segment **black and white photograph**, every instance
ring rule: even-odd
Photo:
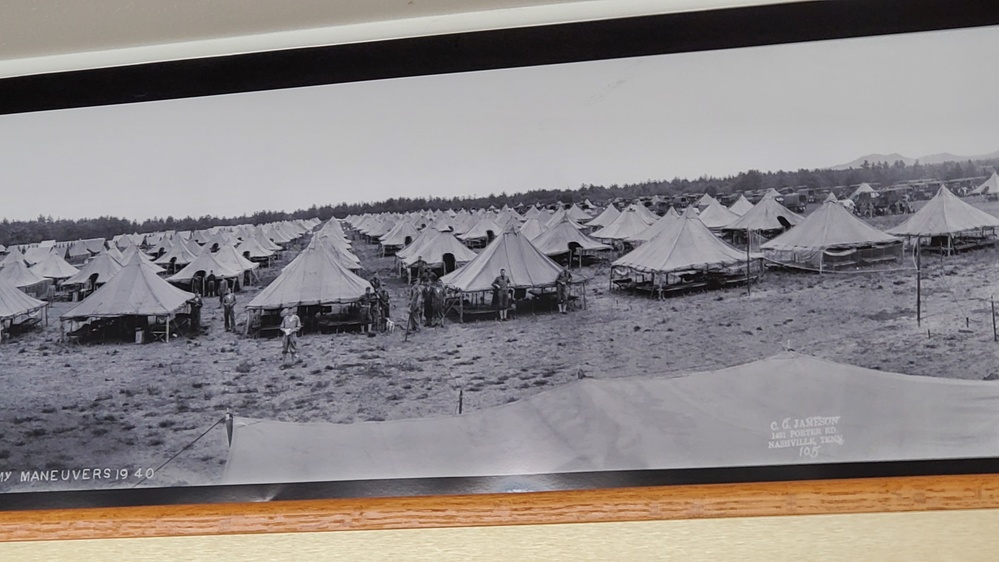
[[[0,115],[0,494],[459,477],[508,477],[503,491],[529,490],[531,475],[991,458],[999,457],[999,246],[999,73],[999,27],[987,26],[402,77]]]

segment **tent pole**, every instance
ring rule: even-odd
[[[916,254],[917,282],[916,284],[917,288],[917,300],[916,304],[917,312],[917,327],[921,326],[921,257],[920,240],[918,236],[916,239]]]
[[[750,241],[751,237],[751,231],[747,228],[747,242],[746,259],[747,257],[746,266],[747,296],[751,296],[751,282],[750,249],[751,245]]]
[[[997,325],[996,320],[995,305],[994,296],[990,298],[992,314],[992,318],[994,338],[994,342],[999,340],[999,332],[997,332]]]
[[[165,339],[166,343],[169,343],[170,339],[170,325],[171,317],[172,316],[168,315],[165,320],[166,320]]]

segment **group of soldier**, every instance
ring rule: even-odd
[[[434,273],[429,273],[418,278],[416,283],[410,288],[409,301],[409,322],[406,331],[420,331],[421,324],[426,327],[440,327],[444,325],[444,319],[446,308],[447,293],[442,281]]]
[[[372,334],[376,331],[382,332],[386,330],[390,316],[390,296],[387,289],[382,284],[376,274],[370,281],[372,287],[366,287],[365,292],[359,303],[362,327],[362,332]]]

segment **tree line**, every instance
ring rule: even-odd
[[[642,197],[708,193],[712,195],[788,187],[827,188],[859,184],[865,182],[887,186],[901,182],[926,179],[940,181],[986,176],[999,167],[999,159],[929,164],[897,162],[864,163],[861,167],[842,170],[823,169],[765,172],[750,170],[726,177],[702,176],[693,180],[678,178],[609,186],[585,184],[575,189],[536,189],[518,193],[504,193],[475,197],[401,197],[375,202],[315,205],[293,211],[261,211],[248,215],[225,217],[210,216],[175,218],[155,218],[142,221],[106,216],[73,220],[41,216],[31,221],[0,221],[0,244],[6,246],[39,242],[45,240],[68,241],[93,238],[110,239],[117,234],[196,230],[242,224],[259,224],[277,221],[318,217],[322,220],[354,214],[392,212],[401,213],[428,209],[435,210],[542,205],[578,203],[588,200],[597,204],[616,199],[631,200]]]

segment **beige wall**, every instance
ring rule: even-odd
[[[253,561],[346,560],[362,562],[372,560],[438,561],[595,560],[681,560],[685,562],[738,560],[781,561],[978,561],[995,560],[999,539],[999,510],[743,518],[706,520],[413,530],[139,539],[120,539],[0,544],[0,560],[22,561],[47,560],[127,560],[135,562],[158,560]]]

